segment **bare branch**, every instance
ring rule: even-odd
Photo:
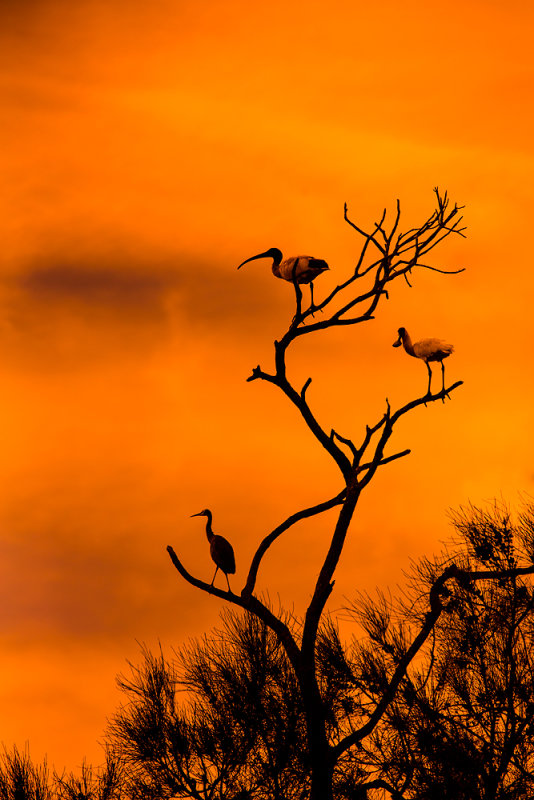
[[[445,270],[430,266],[431,265],[421,264],[420,263],[416,266],[442,274],[450,275],[459,274],[465,271],[465,268],[461,268],[457,270]]]
[[[414,408],[423,405],[427,406],[428,402],[434,402],[440,399],[444,402],[446,397],[459,386],[463,385],[463,381],[457,381],[457,382],[435,394],[426,395],[409,402],[391,414],[389,404],[386,412],[376,425],[372,427],[367,427],[364,440],[359,450],[359,454],[363,455],[370,443],[371,438],[374,433],[383,428],[383,430],[377,443],[375,449],[368,471],[364,477],[359,483],[360,490],[364,488],[370,481],[384,458],[383,453],[385,446],[392,434],[395,423],[404,415]]]
[[[401,275],[407,276],[405,274],[412,271],[414,266],[424,269],[430,270],[441,274],[450,275],[458,274],[465,271],[465,268],[461,268],[457,270],[447,270],[441,269],[419,262],[415,265],[412,261],[399,260],[394,266],[395,270],[391,275],[391,279],[395,278]],[[400,269],[396,269],[401,263],[406,265]]]
[[[167,551],[174,566],[186,581],[197,588],[208,593],[219,597],[223,599],[244,607],[240,600],[239,596],[226,590],[222,590],[214,586],[192,576],[185,568],[176,554],[172,546],[167,546]]]
[[[287,625],[277,617],[257,598],[250,595],[243,597],[210,585],[192,576],[185,568],[177,556],[172,546],[167,546],[167,550],[174,566],[185,580],[195,587],[229,602],[255,614],[278,635],[295,670],[300,670],[300,651]]]
[[[359,465],[356,471],[357,473],[375,466],[381,466],[391,462],[392,461],[398,459],[407,455],[411,454],[411,449],[405,449],[405,450],[384,458],[380,460],[376,465],[374,461],[365,464]]]
[[[449,387],[447,387],[434,394],[428,394],[422,397],[408,403],[404,406],[396,411],[391,417],[391,424],[394,425],[396,421],[410,410],[422,404],[426,406],[430,402],[434,402],[439,399],[443,400],[450,395],[448,394],[463,385],[464,381],[457,381]]]
[[[320,619],[329,596],[333,588],[333,576],[341,554],[350,523],[360,495],[359,486],[350,480],[343,505],[341,509],[327,553],[317,580],[312,598],[306,612],[302,640],[301,652],[306,663],[314,664],[314,655],[317,632]]]
[[[352,227],[361,235],[368,240],[372,241],[372,243],[381,251],[379,252],[385,253],[385,249],[378,242],[375,238],[374,234],[368,234],[348,218],[348,208],[346,202],[344,205],[344,218],[347,223]],[[375,223],[375,232],[380,229],[385,219],[387,211],[388,210],[384,209],[381,219],[379,223]]]
[[[322,446],[331,456],[337,464],[345,479],[349,478],[351,467],[350,461],[343,452],[326,433],[312,412],[306,400],[305,393],[312,379],[308,380],[300,393],[295,390],[286,377],[285,353],[294,336],[290,329],[281,340],[275,342],[276,377],[262,372],[259,367],[254,370],[251,380],[260,377],[277,385],[299,411],[311,432]]]
[[[273,383],[276,383],[276,376],[271,375],[263,371],[259,365],[257,367],[253,368],[252,373],[245,381],[250,382],[259,379]]]
[[[353,442],[349,438],[345,438],[340,435],[333,429],[331,431],[331,437],[332,439],[336,438],[344,444],[350,449],[354,459],[358,459],[358,451]]]
[[[400,203],[397,199],[396,214],[389,233],[384,225],[386,217],[385,208],[380,220],[374,224],[373,232],[366,232],[348,217],[347,203],[344,207],[344,219],[364,240],[354,273],[347,280],[335,287],[327,297],[313,309],[302,312],[297,296],[297,310],[288,332],[291,340],[306,333],[331,327],[358,323],[370,319],[381,298],[389,296],[386,286],[401,276],[411,286],[407,273],[419,267],[443,274],[457,274],[464,270],[447,270],[421,263],[421,258],[447,237],[453,234],[464,236],[465,227],[460,227],[461,217],[457,218],[461,207],[449,208],[450,202],[446,194],[442,196],[435,190],[438,207],[419,228],[412,228],[406,234],[399,233],[396,238],[401,212]],[[321,321],[301,325],[315,309],[325,311],[337,297],[348,290],[356,280],[360,280],[370,272],[374,273],[373,283],[370,289],[345,301],[339,309]],[[382,256],[364,268],[364,258],[370,244],[374,245]],[[366,302],[372,300],[366,313],[347,318],[347,313],[354,307]]]
[[[300,394],[302,401],[305,401],[305,396],[306,392],[310,385],[312,381],[312,377],[309,377],[306,381],[301,390]]]
[[[289,517],[264,538],[253,557],[246,584],[241,593],[241,597],[246,600],[253,592],[261,560],[269,548],[280,535],[298,522],[306,518],[318,515],[341,504],[345,495],[345,489],[337,495],[329,500],[323,502],[295,513]]]
[[[331,456],[337,464],[345,478],[349,478],[351,467],[350,461],[342,451],[326,433],[315,417],[306,401],[306,392],[311,382],[311,377],[306,381],[300,393],[296,391],[286,378],[285,355],[286,348],[291,340],[291,329],[280,342],[275,342],[277,374],[272,375],[263,371],[260,366],[255,367],[247,380],[249,382],[260,379],[278,386],[297,408],[301,414],[311,432],[323,447]]]

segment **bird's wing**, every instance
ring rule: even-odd
[[[442,339],[434,338],[428,338],[415,343],[413,346],[414,351],[417,357],[424,359],[439,355],[450,355],[454,349],[453,345],[449,344]]]
[[[309,258],[308,256],[296,256],[285,259],[278,267],[279,276],[285,280],[289,281],[293,280],[293,273],[295,269],[295,276],[297,279],[307,270]]]
[[[229,541],[221,536],[216,536],[211,551],[213,559],[217,565],[225,572],[232,574],[235,573],[235,558],[233,548]]]
[[[299,283],[306,283],[311,281],[319,274],[329,268],[326,261],[307,255],[299,255],[285,260],[280,264],[279,271],[279,275],[284,279],[290,281],[293,279],[293,272],[296,263],[295,275]]]

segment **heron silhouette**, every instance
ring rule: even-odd
[[[429,379],[427,394],[431,395],[431,387],[432,371],[429,362],[440,362],[442,374],[442,391],[445,391],[444,365],[442,361],[453,353],[454,349],[453,345],[447,343],[443,340],[436,338],[429,338],[413,343],[409,334],[404,326],[398,329],[398,338],[393,344],[394,347],[398,347],[402,344],[405,350],[410,356],[421,359],[425,362],[428,371]]]
[[[235,558],[233,548],[229,541],[225,538],[212,532],[212,513],[208,508],[190,516],[192,517],[203,516],[207,517],[206,524],[206,533],[210,546],[210,551],[211,557],[215,564],[216,568],[211,584],[212,587],[219,569],[224,572],[227,582],[229,591],[231,592],[228,575],[236,572]]]

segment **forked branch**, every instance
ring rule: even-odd
[[[437,209],[417,228],[413,228],[405,233],[397,233],[401,216],[400,203],[397,199],[395,216],[389,231],[385,228],[386,208],[372,231],[366,231],[349,218],[346,203],[344,209],[344,219],[364,240],[353,274],[334,288],[331,293],[315,307],[323,312],[332,307],[333,301],[350,294],[331,315],[311,323],[292,328],[292,338],[314,331],[340,325],[353,324],[370,319],[380,300],[389,296],[388,285],[401,276],[408,280],[407,275],[417,268],[430,270],[443,274],[458,274],[463,268],[450,270],[434,266],[423,261],[423,257],[450,235],[465,236],[460,207],[456,205],[451,207],[447,193],[442,195],[436,187]],[[370,286],[363,292],[354,291],[352,286],[367,276],[371,277]],[[347,315],[354,308],[367,304],[366,310],[349,319]],[[300,313],[300,322],[304,323],[314,309],[309,309]],[[368,259],[369,248],[374,249],[377,256],[376,260]]]
[[[254,589],[258,571],[262,559],[268,549],[280,535],[298,522],[309,517],[316,516],[341,504],[345,495],[345,489],[336,496],[324,502],[295,513],[288,518],[263,539],[254,556],[250,568],[246,584],[240,595],[245,599],[251,596]]]
[[[205,592],[219,597],[254,614],[259,618],[272,630],[276,633],[284,646],[290,660],[295,669],[300,669],[300,651],[288,627],[284,621],[271,612],[269,608],[257,598],[251,595],[243,597],[228,591],[220,589],[196,578],[187,571],[176,554],[172,546],[167,546],[167,551],[173,564],[180,574],[188,583]]]

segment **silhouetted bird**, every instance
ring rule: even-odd
[[[253,260],[264,258],[273,258],[272,271],[275,276],[286,281],[291,282],[295,281],[299,284],[310,283],[311,299],[311,304],[314,308],[313,293],[313,280],[324,271],[329,270],[329,266],[324,260],[305,255],[288,258],[282,261],[283,256],[281,251],[277,248],[271,248],[266,251],[245,260],[236,268],[239,269],[245,264]]]
[[[206,533],[210,546],[210,551],[211,557],[215,564],[216,568],[211,584],[213,586],[216,575],[219,569],[224,572],[227,582],[229,591],[231,591],[228,578],[228,574],[234,574],[236,570],[234,552],[232,546],[227,539],[219,535],[214,534],[212,528],[212,513],[209,509],[205,509],[198,513],[191,515],[192,517],[201,516],[207,517],[206,528]]]
[[[431,384],[432,372],[429,362],[437,361],[441,363],[442,377],[442,390],[445,391],[444,368],[443,360],[453,353],[454,347],[442,340],[434,338],[423,339],[413,344],[410,336],[405,328],[402,327],[398,329],[398,339],[394,342],[393,346],[398,347],[402,344],[406,352],[413,357],[422,359],[426,364],[429,376],[429,380],[427,394],[431,395]]]

